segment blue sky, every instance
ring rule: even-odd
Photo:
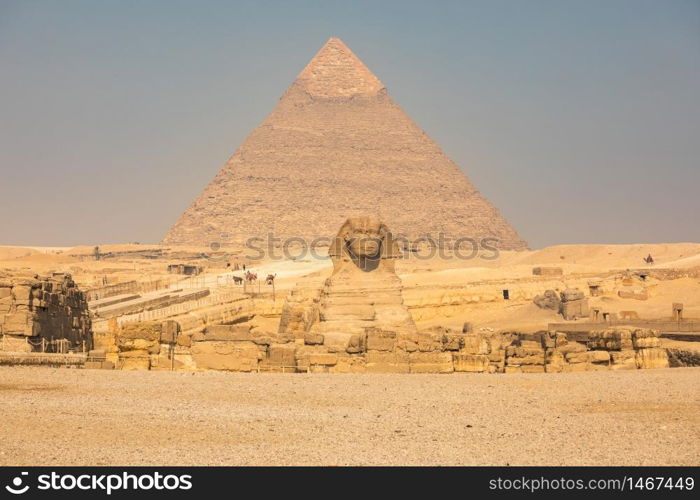
[[[0,244],[49,245],[99,244],[130,241],[157,242],[247,136],[266,116],[295,76],[330,36],[340,36],[387,86],[391,96],[439,144],[534,248],[561,243],[635,243],[700,241],[700,50],[700,1],[534,1],[434,2],[236,1],[0,1]]]

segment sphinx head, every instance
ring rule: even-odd
[[[377,269],[383,264],[393,270],[393,262],[389,263],[386,259],[392,259],[399,255],[390,231],[377,217],[359,217],[349,218],[340,229],[328,253],[333,259],[336,272],[345,264],[351,264],[361,271],[369,272]]]

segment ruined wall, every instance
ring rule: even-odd
[[[564,372],[653,368],[669,367],[667,351],[660,347],[658,335],[654,330],[627,328],[606,329],[586,334],[567,334],[553,331],[524,334],[516,332],[496,333],[462,333],[443,328],[435,328],[410,334],[371,328],[342,348],[335,342],[327,345],[322,335],[305,336],[303,340],[290,332],[272,333],[252,330],[249,325],[214,325],[190,337],[188,347],[178,342],[176,328],[154,323],[128,324],[117,335],[119,362],[117,367],[124,369],[178,369],[219,370],[243,372],[266,371],[285,372],[372,373],[450,373],[454,372],[521,373]]]
[[[1,350],[13,352],[27,352],[36,351],[57,352],[63,349],[83,350],[92,348],[91,323],[85,294],[79,290],[70,275],[57,274],[50,277],[16,278],[0,280],[0,318]],[[68,340],[61,345],[57,344],[57,340]]]
[[[85,292],[89,301],[102,299],[118,295],[127,294],[132,294],[145,293],[166,288],[172,284],[171,280],[163,279],[157,279],[159,280],[139,281],[135,280],[91,288]]]

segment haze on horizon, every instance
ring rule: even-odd
[[[330,36],[339,36],[386,85],[392,98],[437,142],[533,248],[565,243],[627,243],[700,242],[700,195],[700,3],[693,1],[583,1],[409,2],[90,2],[82,0],[50,3],[7,1],[0,3],[0,159],[0,245],[59,246],[158,241],[249,134],[261,122],[299,72]]]

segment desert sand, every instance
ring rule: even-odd
[[[234,464],[377,465],[698,465],[700,461],[700,371],[694,368],[557,374],[514,374],[390,375],[189,373],[15,368],[0,368],[0,465],[230,465]]]

